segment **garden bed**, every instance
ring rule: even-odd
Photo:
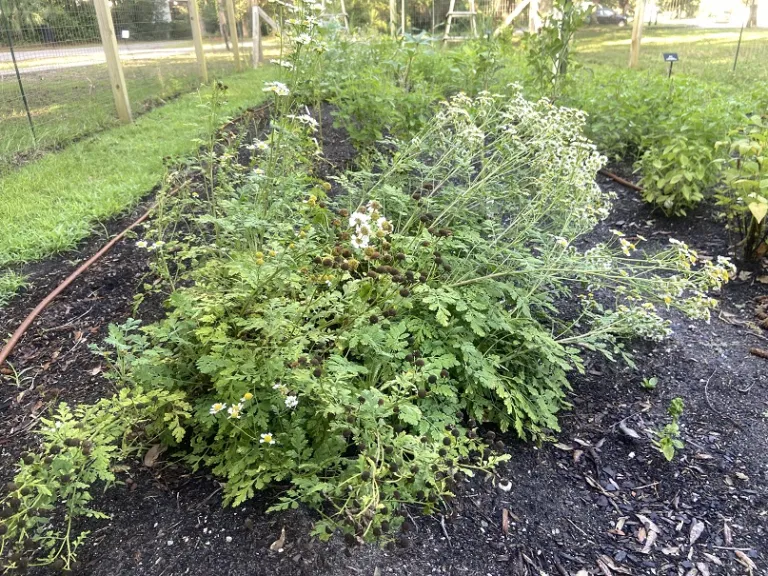
[[[453,503],[440,514],[424,517],[415,508],[394,546],[384,549],[371,545],[349,548],[339,536],[324,544],[307,536],[316,517],[304,509],[265,516],[275,496],[267,491],[236,510],[221,508],[221,486],[210,476],[190,472],[163,459],[150,469],[134,462],[119,478],[126,482],[98,497],[96,507],[112,515],[112,521],[91,521],[92,535],[81,552],[79,574],[105,574],[416,574],[574,574],[582,568],[594,573],[682,574],[742,574],[751,561],[765,569],[768,502],[768,458],[765,448],[768,429],[767,361],[748,354],[751,347],[767,347],[765,336],[752,331],[754,298],[766,293],[766,286],[750,279],[729,284],[710,325],[673,316],[673,337],[657,346],[636,347],[637,372],[595,357],[588,360],[586,375],[574,378],[570,400],[576,409],[562,414],[559,442],[538,447],[505,438],[511,460],[498,468],[496,478],[476,478],[463,483]],[[99,358],[87,349],[104,337],[108,324],[136,316],[149,323],[163,315],[160,297],[145,298],[135,316],[133,296],[149,274],[148,254],[127,238],[85,274],[43,313],[9,359],[20,376],[18,388],[7,374],[2,399],[0,480],[10,480],[21,452],[35,445],[34,424],[53,401],[90,402],[113,393],[113,384],[104,378]],[[723,228],[701,209],[683,222],[654,217],[634,194],[603,180],[599,182],[619,195],[612,215],[586,241],[607,238],[611,227],[647,237],[651,246],[677,237],[707,255],[728,254]],[[77,251],[28,269],[35,287],[7,308],[0,325],[7,334],[78,261],[93,253],[104,238],[92,238]],[[686,448],[669,464],[653,446],[644,430],[663,426],[668,402],[679,395],[687,405],[681,421]],[[323,113],[324,156],[332,166],[347,166],[355,151]],[[106,227],[112,233],[134,219],[143,207]],[[657,377],[660,383],[652,393],[640,387],[641,378]]]

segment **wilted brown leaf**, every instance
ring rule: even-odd
[[[750,576],[757,567],[753,560],[743,552],[740,550],[736,550],[735,552],[737,559],[748,571]]]
[[[148,468],[154,467],[157,462],[159,458],[166,449],[163,445],[159,444],[154,444],[149,448],[144,457],[143,462],[144,466]]]
[[[281,536],[270,545],[270,550],[274,551],[278,551],[284,548],[285,543],[286,539],[286,534],[284,526],[281,531]]]

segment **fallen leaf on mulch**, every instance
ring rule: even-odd
[[[710,576],[710,572],[707,564],[706,564],[702,562],[696,562],[696,567],[702,575],[703,576]]]
[[[508,509],[504,508],[502,511],[502,531],[504,534],[508,534],[509,530],[509,514]]]
[[[768,275],[764,275],[756,278],[757,282],[763,283],[764,284],[768,284]]]
[[[647,536],[645,539],[645,543],[641,553],[646,554],[650,554],[651,549],[661,531],[657,525],[644,515],[636,514],[637,518],[642,522],[647,532]]]
[[[603,564],[612,571],[624,574],[631,574],[630,570],[626,568],[616,564],[610,556],[604,555],[600,555],[598,560],[598,564],[602,561]]]
[[[757,569],[756,565],[749,556],[748,556],[743,552],[739,550],[736,550],[735,553],[739,562],[748,570],[750,575]]]
[[[692,545],[699,539],[703,532],[705,527],[704,523],[697,519],[693,519],[690,530],[689,539],[690,545]]]
[[[603,574],[605,575],[603,576],[613,576],[613,574],[606,564],[601,560],[603,559],[598,559],[597,562],[598,566]]]
[[[705,552],[703,552],[703,556],[708,560],[712,562],[718,566],[722,566],[723,564],[721,560],[716,556],[712,554]]]
[[[750,348],[749,352],[753,355],[766,359],[768,359],[768,350],[757,348]]]
[[[269,549],[273,551],[278,551],[284,548],[285,543],[286,539],[286,534],[284,526],[281,531],[280,537],[271,544]]]
[[[165,450],[164,446],[160,444],[155,444],[150,447],[146,453],[144,457],[143,462],[144,466],[148,468],[152,468],[157,462],[159,458]]]
[[[554,444],[554,447],[564,451],[572,451],[573,447],[569,445],[562,443],[559,442]]]
[[[102,369],[102,368],[100,365],[90,370],[90,374],[94,376],[100,373]]]
[[[728,522],[724,522],[723,531],[723,536],[725,543],[727,546],[731,546],[733,543],[732,532],[730,526],[726,523]]]
[[[633,439],[639,440],[641,437],[639,433],[632,428],[628,426],[622,421],[619,425],[619,430],[627,436]]]
[[[698,453],[694,455],[695,460],[696,459],[703,460],[709,460],[714,458],[712,455],[704,453]]]

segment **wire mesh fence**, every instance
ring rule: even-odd
[[[115,105],[94,0],[0,0],[0,162],[0,171],[26,160],[37,152],[86,135],[117,123]],[[193,43],[188,0],[111,0],[109,4],[129,101],[134,114],[140,114],[178,95],[195,89],[200,83],[199,70]],[[198,0],[206,63],[210,77],[218,77],[235,71],[231,40],[225,17],[224,0]],[[251,0],[235,0],[238,8],[238,34],[241,38],[241,62],[250,62],[251,32],[248,26]]]
[[[761,7],[762,13],[751,10],[749,4],[737,1],[714,4],[705,0],[695,4],[685,0],[648,0],[644,14],[639,64],[639,69],[654,70],[661,74],[669,74],[669,66],[664,60],[664,53],[675,53],[679,59],[673,65],[673,73],[691,75],[710,81],[721,82],[739,81],[747,85],[760,81],[768,81],[768,5]],[[619,67],[628,66],[632,26],[596,23],[583,29],[577,34],[576,49],[582,62],[589,64],[604,64]]]
[[[36,135],[41,143],[52,141],[66,133],[77,136],[85,123],[97,127],[111,116],[111,101],[110,86],[101,49],[96,15],[92,3],[74,4],[67,10],[11,0],[0,0],[2,15],[0,20],[0,121],[4,138],[0,139],[0,158],[34,148]],[[86,108],[94,112],[85,120],[83,112]]]
[[[0,0],[0,171],[40,151],[117,123],[111,85],[95,7],[96,0]],[[141,113],[200,85],[190,19],[190,1],[197,1],[207,67],[212,78],[236,71],[225,0],[109,0],[112,20],[133,114]],[[679,54],[674,71],[719,81],[742,80],[748,82],[768,79],[768,4],[757,11],[747,1],[721,2],[709,0],[646,0],[645,24],[640,55],[640,68],[668,73],[661,54],[669,51]],[[583,63],[627,67],[633,15],[629,13],[626,19],[586,26],[576,37],[576,52]],[[395,0],[397,27],[414,34],[424,31],[439,37],[443,35],[451,0]],[[509,14],[519,14],[510,27],[519,32],[528,28],[529,9],[519,0],[474,0],[478,34],[490,34]],[[345,10],[352,28],[366,27],[388,31],[390,1],[346,0]],[[255,0],[232,0],[242,64],[251,62],[251,10]],[[454,19],[452,36],[471,36],[469,18]],[[341,12],[341,0],[324,0],[330,11]],[[455,11],[469,10],[469,0],[455,0]]]

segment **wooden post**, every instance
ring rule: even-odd
[[[229,32],[234,58],[236,71],[241,71],[241,67],[238,35],[236,18],[234,8],[234,0],[226,0],[227,20],[228,22]]]
[[[392,37],[396,36],[396,0],[389,0],[389,20],[390,34]]]
[[[529,21],[528,25],[529,33],[533,34],[537,33],[540,27],[539,10],[539,0],[531,0],[529,4]]]
[[[132,122],[130,102],[128,98],[124,75],[120,59],[113,22],[107,0],[94,0],[100,34],[104,51],[118,118],[125,123]]]
[[[260,8],[256,5],[251,7],[252,39],[253,43],[252,60],[252,64],[253,68],[257,68],[263,61],[263,57],[261,31]]]
[[[207,65],[206,63],[202,40],[202,31],[197,0],[189,0],[188,4],[189,8],[189,16],[198,67],[198,72],[201,82],[205,85],[208,81]]]
[[[498,36],[505,28],[510,26],[513,22],[531,2],[531,0],[524,0],[516,5],[514,9],[505,19],[494,32],[494,36]]]
[[[629,67],[634,68],[639,65],[640,47],[641,45],[645,0],[636,0],[636,7],[634,17],[631,44]]]
[[[405,0],[401,0],[401,34],[404,36],[406,32],[406,23],[405,4]]]

